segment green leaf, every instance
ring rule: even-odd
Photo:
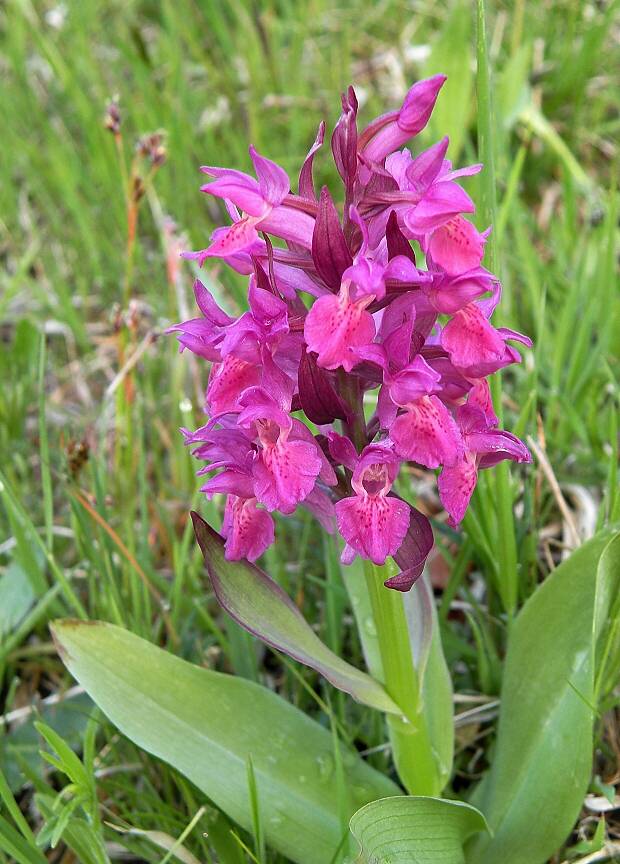
[[[223,539],[197,513],[192,512],[195,533],[205,559],[209,576],[218,601],[233,619],[246,629],[273,647],[317,671],[336,687],[348,693],[361,702],[379,710],[400,715],[401,711],[379,682],[349,664],[329,649],[318,637],[282,588],[263,571],[245,561],[233,562],[225,560]]]
[[[22,567],[17,561],[13,561],[6,570],[4,574],[0,576],[0,640],[8,635],[19,623],[25,616],[35,600],[35,595],[32,587]]]
[[[530,101],[530,92],[528,78],[531,66],[531,43],[524,43],[519,48],[507,61],[498,78],[496,93],[496,103],[499,116],[504,130],[512,128],[520,112]]]
[[[92,778],[80,760],[69,746],[55,730],[41,722],[35,722],[34,725],[37,731],[57,754],[60,768],[70,779],[77,786],[90,791],[92,784]],[[41,755],[47,755],[43,750]]]
[[[341,575],[347,591],[359,636],[366,667],[375,679],[382,680],[383,674],[378,633],[373,617],[370,596],[366,588],[363,559],[358,557],[351,565],[341,565]],[[337,545],[339,556],[341,546]]]
[[[519,121],[535,135],[541,139],[555,154],[575,183],[585,191],[592,191],[595,186],[593,179],[583,168],[564,140],[558,133],[552,124],[534,104],[530,103],[519,114]]]
[[[450,675],[444,655],[433,592],[427,575],[418,581],[413,590],[403,596],[411,642],[413,659],[417,670],[423,714],[425,718],[438,770],[440,789],[444,788],[451,776],[454,746],[453,693]]]
[[[409,797],[399,796],[371,802],[359,810],[350,820],[350,830],[360,846],[359,862],[363,864],[448,864],[465,864],[463,848],[464,843],[473,833],[488,830],[484,816],[472,806],[461,802],[421,796]]]
[[[250,681],[193,666],[118,627],[100,622],[58,621],[51,627],[64,663],[112,722],[139,746],[168,762],[201,789],[218,807],[249,832],[252,828],[251,804],[247,786],[247,758],[251,756],[266,839],[271,846],[299,864],[323,864],[331,859],[342,838],[330,733],[274,693]],[[351,752],[344,755],[345,776],[349,813],[374,798],[398,793],[397,787]]]
[[[85,693],[66,692],[60,701],[41,705],[37,714],[31,713],[17,723],[12,723],[9,729],[0,738],[0,770],[4,772],[9,786],[14,793],[20,790],[27,781],[23,767],[27,767],[28,771],[41,776],[42,766],[40,755],[40,737],[34,726],[35,717],[41,718],[48,726],[52,726],[74,749],[78,749],[81,745],[89,715],[93,708],[92,701]]]
[[[35,839],[31,829],[20,808],[17,802],[13,796],[3,773],[0,770],[0,799],[5,807],[8,811],[24,839],[35,846]]]
[[[605,531],[578,549],[546,579],[524,606],[511,631],[505,666],[497,743],[492,768],[472,800],[486,814],[494,838],[481,838],[474,843],[467,861],[477,864],[542,864],[556,851],[575,823],[588,786],[592,765],[594,681],[594,654],[599,629],[607,616],[600,606],[609,599],[610,567],[600,565],[604,549],[619,541]]]
[[[439,73],[447,75],[447,79],[430,121],[429,128],[434,142],[447,134],[450,139],[449,157],[454,163],[458,160],[463,144],[472,107],[471,98],[473,87],[472,54],[470,49],[471,39],[471,10],[469,4],[464,2],[457,2],[453,7],[446,24],[432,47],[431,53],[424,67],[424,77]]]
[[[595,697],[599,701],[612,691],[617,684],[620,673],[619,653],[620,644],[620,536],[619,534],[606,547],[601,557],[599,565],[600,576],[596,600],[596,676]]]
[[[67,846],[74,851],[80,864],[109,864],[110,860],[106,852],[102,837],[91,825],[81,818],[70,816],[63,827],[62,834],[62,839]],[[48,824],[56,818],[55,797],[51,795],[35,794],[35,801],[41,813],[45,818]]]
[[[47,860],[40,850],[32,842],[25,840],[16,829],[0,815],[0,852],[3,852],[10,856],[10,860],[16,862],[16,864],[48,864]]]

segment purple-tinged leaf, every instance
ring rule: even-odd
[[[416,260],[414,251],[410,243],[400,229],[398,223],[398,218],[396,212],[392,211],[389,216],[386,228],[386,236],[388,252],[388,259],[390,260],[400,255],[406,256],[415,266]]]
[[[399,187],[394,177],[389,172],[373,163],[369,162],[362,156],[360,156],[361,161],[368,170],[372,170],[372,173],[365,187],[365,192],[362,204],[368,199],[376,203],[377,199],[385,204],[385,199],[390,200],[391,193],[397,193],[394,200],[398,200]]]
[[[255,256],[251,256],[252,263],[254,268],[254,273],[258,287],[262,290],[268,293],[275,293],[273,287],[269,278],[265,272],[259,260]]]
[[[401,569],[399,573],[385,581],[385,586],[402,592],[408,592],[422,573],[425,562],[433,546],[434,541],[432,529],[429,520],[419,511],[411,506],[411,513],[409,530],[394,559]]]
[[[325,132],[325,122],[321,121],[319,125],[315,140],[306,157],[300,172],[298,188],[300,196],[314,200],[317,198],[314,185],[313,174],[313,162],[315,153],[319,150],[323,143]]]
[[[385,587],[405,593],[409,592],[421,575],[423,568],[423,564],[422,567],[402,570],[396,575],[391,577],[384,582]]]
[[[329,373],[317,365],[317,354],[303,350],[298,371],[298,387],[301,406],[307,418],[318,425],[328,424],[337,419],[348,421],[347,406],[338,395],[334,387]]]
[[[312,256],[315,267],[319,275],[332,291],[339,291],[342,275],[347,268],[352,266],[353,260],[347,245],[337,212],[330,193],[327,187],[323,187],[320,196],[317,216],[312,237]]]
[[[246,561],[232,562],[224,558],[224,540],[197,513],[191,512],[194,530],[203,554],[213,589],[220,604],[237,623],[272,647],[317,671],[336,687],[353,696],[357,701],[384,712],[400,714],[400,710],[377,681],[344,661],[323,644],[303,617],[298,609],[281,587],[263,571]]]
[[[351,190],[356,177],[357,167],[357,129],[356,120],[358,104],[354,89],[350,86],[346,94],[342,94],[342,103],[343,111],[332,134],[331,147],[337,169],[346,186],[347,190]]]

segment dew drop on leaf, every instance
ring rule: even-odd
[[[331,754],[322,754],[316,758],[320,779],[327,782],[332,776],[334,769],[334,761]]]

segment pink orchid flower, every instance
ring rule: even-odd
[[[338,527],[347,544],[343,553],[343,561],[350,562],[356,553],[379,565],[383,564],[388,556],[396,554],[408,531],[410,520],[410,508],[407,503],[389,493],[398,472],[400,460],[386,445],[368,445],[358,457],[349,441],[344,442],[332,435],[330,439],[330,450],[339,456],[352,472],[351,486],[355,494],[337,502],[335,509]]]
[[[490,467],[503,460],[509,459],[516,462],[531,462],[531,457],[525,445],[517,438],[509,432],[491,427],[482,410],[472,405],[468,404],[459,409],[457,416],[464,444],[464,448],[461,458],[453,465],[445,466],[439,476],[438,483],[440,498],[449,515],[449,523],[454,526],[458,525],[462,520],[476,485],[479,469]]]

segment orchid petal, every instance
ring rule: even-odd
[[[473,224],[460,216],[456,216],[433,232],[430,239],[428,248],[434,262],[448,273],[459,274],[478,267],[482,260],[484,253],[484,236],[478,232]],[[436,184],[440,186],[445,184]]]
[[[312,239],[315,222],[314,218],[299,209],[282,204],[273,208],[261,221],[260,226],[261,230],[286,241],[310,249],[312,245]]]
[[[320,462],[320,468],[317,477],[324,484],[328,486],[335,486],[338,482],[333,468],[322,449],[319,445],[315,437],[305,424],[293,417],[292,422],[292,430],[289,436],[289,441],[300,440],[310,444],[313,447],[314,451]]]
[[[273,207],[279,205],[290,190],[290,182],[288,176],[284,170],[274,162],[260,155],[253,146],[250,146],[249,151],[258,179],[259,187],[264,200]],[[246,208],[241,207],[242,211]]]
[[[225,230],[214,232],[214,240],[207,248],[200,253],[200,264],[208,257],[228,257],[240,252],[248,250],[254,246],[258,240],[258,236],[255,225],[260,221],[260,217],[245,217],[234,223]]]
[[[470,303],[454,315],[442,331],[441,338],[441,345],[447,351],[453,364],[458,367],[466,369],[478,363],[483,363],[501,361],[505,351],[505,342],[501,335],[488,321],[475,304]]]
[[[406,178],[411,187],[417,191],[424,192],[429,188],[441,170],[449,143],[449,139],[446,135],[443,139],[418,155],[408,166],[406,172]]]
[[[415,234],[425,234],[434,230],[431,241],[439,235],[435,242],[435,247],[439,250],[440,256],[443,249],[442,243],[450,242],[454,245],[459,243],[463,244],[462,235],[464,230],[461,225],[462,221],[474,230],[472,225],[461,218],[458,214],[474,212],[475,207],[470,197],[461,187],[454,183],[435,183],[417,205],[405,212],[404,221],[406,227]],[[461,272],[466,269],[470,269],[480,263],[478,259],[476,264],[453,271],[446,267],[449,272]],[[433,251],[433,261],[443,266]],[[460,244],[457,249],[463,257]],[[444,240],[447,234],[448,241]]]
[[[224,358],[222,363],[214,364],[212,368],[207,389],[207,402],[212,416],[230,412],[239,412],[239,397],[247,388],[257,385],[260,380],[260,368],[243,360],[229,355]]]
[[[224,470],[215,476],[209,479],[200,489],[209,498],[216,494],[230,494],[244,498],[252,498],[254,495],[252,479],[250,475],[231,467]]]
[[[360,361],[353,349],[370,344],[375,336],[375,326],[371,315],[366,310],[366,306],[372,301],[372,296],[356,301],[351,301],[348,296],[348,292],[341,291],[339,296],[329,295],[316,300],[305,321],[304,336],[309,349],[318,355],[318,365],[328,369],[335,369],[341,366],[348,372]]]
[[[418,82],[411,87],[404,101],[400,111],[388,116],[385,123],[363,149],[363,153],[368,161],[379,162],[388,154],[399,148],[410,138],[418,134],[427,124],[435,104],[438,94],[446,79],[445,75],[438,75]]]
[[[331,431],[327,435],[329,447],[329,453],[336,463],[343,465],[350,470],[354,470],[358,457],[354,445],[350,439],[335,432]]]
[[[384,564],[387,557],[395,554],[402,543],[409,527],[410,511],[409,505],[397,498],[389,496],[356,496],[339,500],[335,506],[339,531],[345,539],[348,545],[363,557],[371,560],[378,565]]]
[[[230,495],[227,500],[222,528],[222,534],[226,538],[225,549],[225,555],[228,560],[237,560],[246,559],[253,563],[274,542],[275,534],[275,528],[273,520],[270,514],[256,506],[256,498],[245,499]]]
[[[204,166],[201,170],[216,177],[216,179],[201,187],[201,191],[231,201],[242,211],[252,216],[259,217],[264,214],[267,204],[263,193],[257,181],[243,172],[233,169],[221,169]]]
[[[325,530],[332,536],[336,531],[336,517],[334,505],[328,494],[320,489],[318,484],[302,502],[301,506],[307,509],[318,521]]]
[[[450,523],[454,526],[458,525],[463,519],[477,482],[477,471],[475,455],[466,453],[453,465],[444,467],[438,478],[438,486],[440,498],[443,505],[450,517]]]
[[[322,464],[315,446],[305,441],[278,441],[274,444],[266,447],[259,453],[253,469],[255,497],[270,511],[279,510],[286,514],[292,513],[298,504],[306,498],[313,489]]]
[[[461,457],[463,450],[463,443],[457,426],[449,411],[435,395],[421,397],[418,401],[409,404],[404,414],[397,417],[389,431],[397,453],[403,458],[414,461],[429,468],[435,468],[441,465],[452,465]]]
[[[498,429],[474,433],[467,436],[467,445],[470,450],[479,455],[479,467],[487,468],[507,459],[522,463],[531,463],[532,459],[528,449],[524,443],[510,432]]]

